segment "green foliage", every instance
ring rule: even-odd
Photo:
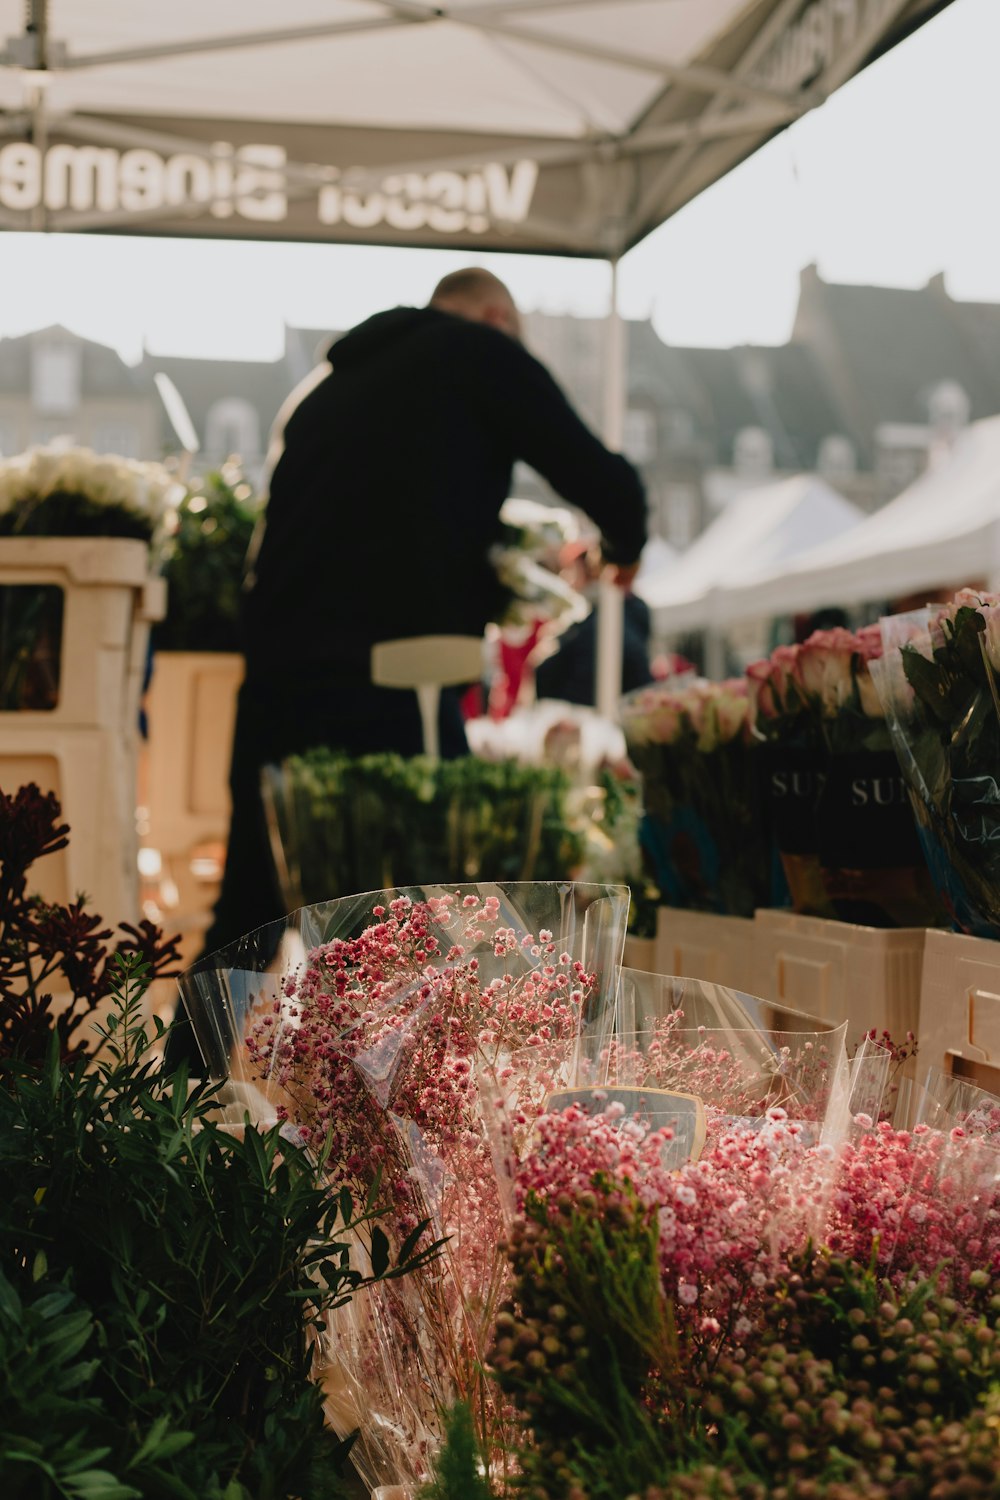
[[[33,894],[29,885],[37,861],[67,846],[69,827],[61,822],[61,807],[56,797],[31,783],[11,795],[0,790],[0,1057],[11,1053],[40,1062],[46,1057],[51,1035],[56,1035],[62,1057],[93,1049],[94,1029],[86,1024],[113,988],[116,955],[132,952],[150,967],[149,978],[167,978],[177,960],[177,938],[164,942],[162,932],[145,919],[136,927],[123,923],[115,936],[98,915],[86,909],[83,897],[67,905],[49,904]]]
[[[149,542],[153,534],[156,518],[142,514],[129,505],[100,502],[82,494],[57,491],[43,497],[32,496],[13,502],[7,509],[0,509],[0,535],[84,537],[92,536],[130,538]]]
[[[530,1200],[507,1248],[514,1276],[512,1301],[499,1313],[491,1362],[501,1389],[521,1410],[532,1440],[519,1453],[519,1491],[532,1496],[565,1496],[581,1483],[592,1500],[617,1500],[652,1483],[677,1466],[683,1443],[682,1392],[669,1390],[677,1367],[676,1333],[660,1288],[656,1212],[642,1206],[632,1188],[597,1183],[600,1205],[591,1192],[561,1203],[559,1215],[551,1216],[544,1201]],[[657,1424],[647,1404],[656,1397],[673,1400],[677,1424]]]
[[[927,658],[915,644],[904,645],[901,656],[906,679],[913,691],[913,702],[899,707],[894,732],[901,761],[910,782],[915,812],[947,913],[957,929],[992,938],[1000,931],[1000,798],[997,793],[996,769],[1000,755],[1000,699],[997,676],[986,649],[986,622],[981,611],[964,605],[932,632],[932,655]]]
[[[995,1500],[1000,1469],[1000,1294],[989,1272],[979,1272],[963,1303],[939,1281],[927,1281],[897,1292],[870,1268],[811,1250],[761,1290],[762,1303],[753,1332],[742,1346],[731,1344],[709,1368],[684,1359],[659,1289],[654,1222],[628,1189],[594,1204],[590,1193],[552,1208],[530,1200],[507,1249],[514,1274],[514,1301],[499,1314],[492,1360],[496,1380],[521,1413],[526,1436],[513,1489],[537,1500],[709,1500]]]
[[[472,1418],[467,1405],[460,1403],[454,1408],[447,1423],[445,1445],[436,1459],[434,1479],[420,1491],[420,1500],[491,1500],[493,1491],[483,1471]]]
[[[145,1034],[137,1019],[149,968],[133,956],[117,961],[117,1003],[99,1060],[61,1062],[55,1037],[42,1064],[10,1056],[0,1066],[0,1494],[26,1500],[321,1500],[346,1494],[342,1473],[347,1450],[323,1425],[321,1392],[310,1377],[315,1337],[326,1313],[367,1282],[349,1260],[352,1236],[372,1237],[371,1214],[326,1191],[309,1157],[277,1130],[222,1128],[212,1087],[189,1089],[185,1071],[168,1080],[148,1057]],[[383,1267],[391,1278],[408,1269],[399,1263]]]
[[[208,474],[182,501],[177,512],[178,529],[169,543],[165,571],[168,589],[167,618],[153,630],[156,649],[186,651],[237,651],[240,647],[239,623],[244,565],[257,517],[250,488],[233,463]]]
[[[286,866],[286,896],[296,906],[358,891],[437,882],[487,880],[555,880],[568,878],[582,856],[582,839],[568,825],[566,803],[569,781],[561,769],[480,760],[471,756],[444,762],[381,753],[354,759],[335,751],[317,749],[287,761],[267,782]]]

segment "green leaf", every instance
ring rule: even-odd
[[[390,1263],[390,1252],[389,1241],[381,1229],[375,1226],[372,1231],[371,1259],[373,1274],[377,1279],[385,1275]]]
[[[396,1259],[397,1267],[405,1266],[413,1254],[419,1242],[427,1230],[430,1222],[424,1219],[406,1238],[398,1251]]]
[[[110,1472],[99,1470],[92,1470],[73,1479],[64,1479],[64,1493],[76,1500],[143,1500],[142,1491],[131,1486],[123,1484]]]

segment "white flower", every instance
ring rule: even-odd
[[[113,455],[100,455],[87,448],[56,445],[38,447],[9,459],[0,459],[0,514],[21,502],[44,500],[56,492],[83,497],[94,505],[124,509],[147,524],[154,542],[167,530],[168,521],[184,494],[184,489],[163,465],[149,462],[143,463]]]

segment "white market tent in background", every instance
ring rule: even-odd
[[[672,572],[679,559],[678,551],[661,537],[654,535],[649,538],[640,557],[640,563],[634,586],[644,598],[643,590],[647,586],[652,586]]]
[[[225,236],[547,252],[617,259],[652,229],[946,5],[950,0],[457,0],[451,5],[402,0],[201,0],[0,0],[0,228]],[[610,713],[616,701],[621,647],[621,600],[605,584],[598,654],[598,705]],[[608,347],[605,436],[613,448],[622,446],[624,350],[613,277]]]
[[[652,609],[657,630],[666,633],[704,629],[720,623],[720,598],[725,599],[725,591],[747,575],[777,569],[820,543],[844,537],[863,521],[863,512],[815,475],[801,474],[749,491],[732,501],[669,571],[645,582],[637,581],[636,591]]]
[[[952,450],[901,494],[851,531],[803,554],[786,565],[763,568],[743,575],[741,581],[718,596],[713,613],[718,623],[810,610],[825,605],[847,605],[902,597],[926,589],[983,580],[995,587],[1000,573],[1000,416],[977,421],[960,434]]]

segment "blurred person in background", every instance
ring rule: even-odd
[[[535,668],[535,688],[537,697],[585,705],[593,705],[597,650],[597,609],[593,608],[585,619],[570,626],[556,638],[554,652],[538,662]],[[649,654],[651,615],[648,605],[628,589],[624,601],[622,689],[626,693],[649,683],[654,677]],[[599,553],[582,541],[565,550],[562,576],[595,604],[596,585],[601,569]]]

